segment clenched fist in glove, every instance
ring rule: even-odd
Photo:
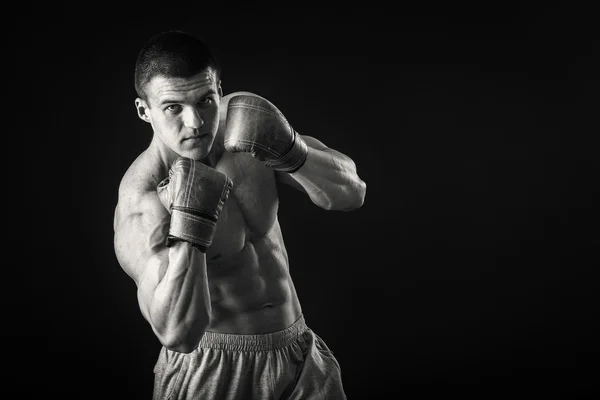
[[[180,157],[173,164],[169,172],[169,177],[160,182],[157,189],[160,200],[171,215],[170,227],[167,242],[167,246],[176,241],[181,240],[189,242],[204,253],[211,244],[216,228],[218,218],[229,195],[233,182],[224,174],[200,162],[188,158]]]
[[[238,95],[231,98],[228,105],[224,143],[225,149],[230,152],[247,152],[273,169],[290,173],[297,171],[306,161],[308,150],[306,143],[294,130],[280,111],[271,103],[265,99],[249,95]]]

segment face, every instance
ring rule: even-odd
[[[141,119],[151,124],[154,132],[160,143],[181,156],[199,160],[207,156],[211,148],[217,132],[219,120],[219,106],[222,93],[215,71],[208,69],[190,78],[169,78],[158,75],[146,84],[145,91],[148,100],[136,99],[136,106]]]

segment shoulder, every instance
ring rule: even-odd
[[[149,162],[147,153],[143,152],[134,161],[125,172],[119,184],[118,191],[117,204],[115,212],[115,231],[119,221],[125,217],[142,212],[153,203],[154,198],[159,199],[156,190],[158,184],[163,177],[158,168],[153,168]]]
[[[113,225],[114,231],[114,249],[119,263],[128,275],[137,281],[143,273],[146,263],[152,255],[158,254],[157,250],[164,241],[168,230],[169,214],[160,201],[154,182],[159,182],[160,175],[147,166],[142,155],[129,168],[124,175],[120,183],[117,204],[115,209]]]
[[[152,163],[148,149],[139,155],[132,163],[125,172],[119,184],[119,195],[126,195],[139,194],[156,191],[156,188],[160,181],[166,177],[168,173],[166,170],[162,171],[160,167]]]

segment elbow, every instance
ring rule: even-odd
[[[366,194],[366,183],[358,177],[355,185],[353,209],[357,209],[362,207],[364,203],[364,201]]]
[[[366,183],[356,175],[342,183],[330,184],[328,188],[316,191],[309,195],[314,204],[327,211],[349,211],[361,208],[364,203],[366,192]]]
[[[185,354],[189,354],[191,353],[198,347],[200,340],[196,341],[198,342],[180,342],[174,343],[172,344],[168,342],[166,343],[161,342],[163,346],[169,350],[176,352]]]
[[[203,319],[201,320],[197,320],[188,325],[184,324],[174,329],[159,335],[159,340],[164,347],[168,349],[176,352],[188,354],[194,351],[198,346],[209,324],[209,319]]]
[[[330,201],[325,204],[323,208],[327,210],[348,211],[355,210],[361,208],[364,203],[366,192],[366,183],[358,178],[355,182],[346,186],[343,191],[343,196],[340,196],[340,200],[335,202],[334,201]]]

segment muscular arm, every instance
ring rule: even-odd
[[[281,112],[266,99],[251,92],[235,92],[224,97],[222,101],[222,110],[227,110],[227,117],[221,116],[226,128],[225,148],[232,152],[250,152],[255,157],[263,161],[269,160],[277,165],[274,169],[278,180],[305,192],[315,204],[324,209],[331,210],[352,210],[362,206],[366,190],[366,184],[358,177],[355,164],[352,159],[338,151],[329,148],[313,137],[301,135],[308,148],[307,158],[302,167],[293,173],[282,172],[299,161],[298,157],[303,151],[292,153],[292,157],[285,161],[273,159],[272,154],[282,154],[282,149],[277,148],[278,142],[272,140],[273,130],[279,130],[279,134],[286,136],[290,131],[287,121],[276,116]],[[240,100],[232,107],[230,101],[238,96]],[[255,97],[263,101],[250,101],[246,97]],[[259,124],[268,121],[269,130]],[[280,143],[286,143],[284,138]],[[292,164],[286,166],[286,161]],[[265,147],[269,150],[265,153]]]
[[[347,156],[326,146],[321,142],[313,137],[301,135],[308,146],[308,154],[305,164],[297,171],[290,174],[283,172],[275,171],[279,180],[307,193],[311,200],[320,207],[327,210],[352,210],[362,206],[366,190],[366,185],[357,174],[355,163]]]
[[[156,336],[165,347],[181,352],[188,353],[196,348],[210,320],[211,313],[205,254],[185,242],[178,242],[170,247],[166,247],[166,238],[169,228],[170,215],[161,203],[156,192],[149,191],[135,194],[121,192],[115,216],[115,227],[114,246],[119,263],[127,273],[137,283],[139,307],[144,317],[150,324]]]

